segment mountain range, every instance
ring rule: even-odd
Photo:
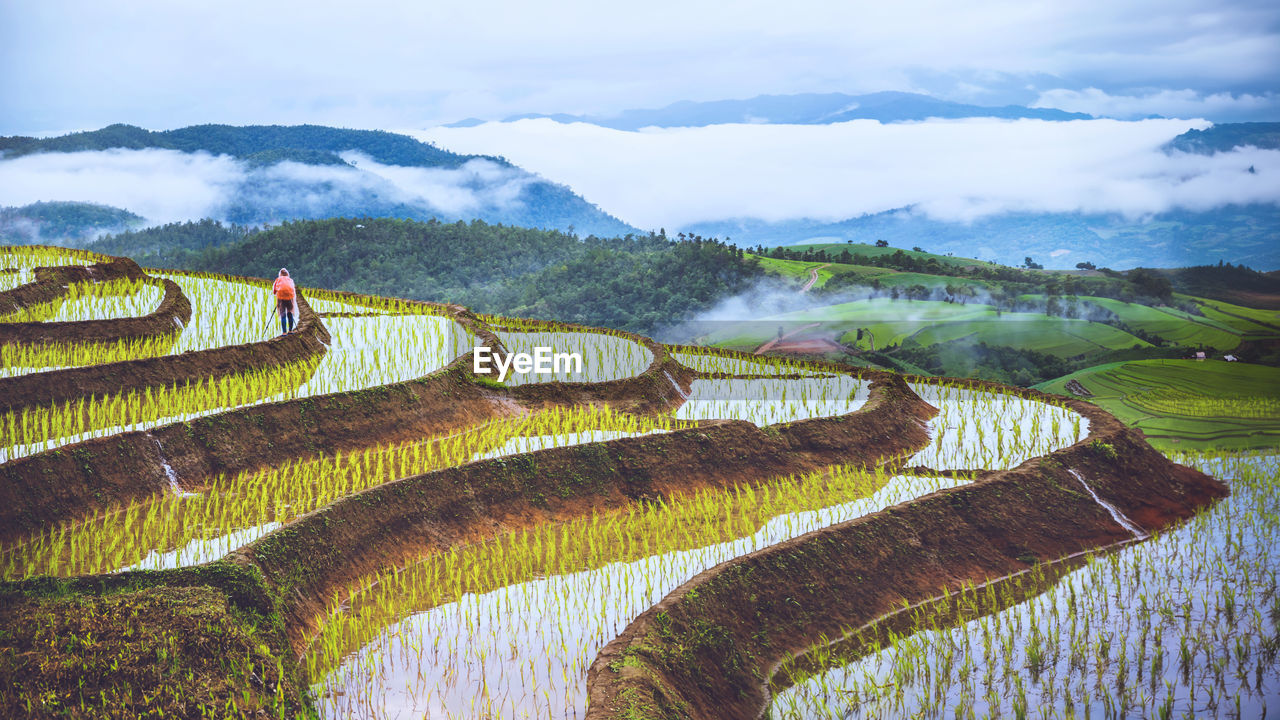
[[[253,126],[203,125],[158,132],[119,123],[100,130],[50,138],[0,137],[0,163],[33,158],[42,154],[111,151],[119,153],[161,151],[233,158],[236,170],[229,179],[218,177],[222,200],[206,212],[211,217],[242,225],[270,224],[292,220],[347,216],[366,216],[449,221],[481,219],[487,222],[610,236],[639,232],[565,187],[528,172],[499,157],[455,154],[404,135],[382,131],[354,130],[317,126]],[[10,215],[23,216],[33,212],[29,206]]]
[[[919,121],[931,118],[951,119],[977,117],[992,117],[1010,119],[1026,118],[1048,120],[1092,119],[1091,115],[1058,110],[1010,105],[997,107],[966,104],[943,100],[920,94],[900,92],[878,92],[864,95],[850,95],[838,93],[774,95],[761,95],[749,99],[700,102],[681,101],[656,109],[631,109],[612,115],[522,114],[504,118],[504,122],[542,118],[562,123],[588,123],[619,130],[634,131],[646,127],[697,127],[729,123],[803,124],[828,124],[867,118],[884,123]],[[471,127],[485,122],[474,117],[447,125],[447,127]]]

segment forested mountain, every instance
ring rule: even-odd
[[[30,161],[41,154],[113,150],[124,153],[158,150],[189,154],[198,153],[235,158],[235,166],[221,169],[208,183],[217,200],[201,214],[231,223],[253,225],[303,219],[362,216],[451,221],[481,219],[490,222],[601,235],[620,235],[639,232],[564,187],[546,180],[497,157],[455,154],[403,135],[383,131],[351,130],[311,125],[293,126],[253,126],[203,125],[158,132],[127,125],[114,125],[98,130],[52,138],[0,137],[0,163]],[[126,164],[125,171],[136,173],[145,163]],[[121,159],[108,157],[85,161],[110,164]]]
[[[1032,118],[1050,120],[1089,119],[1089,115],[1053,109],[1033,108],[1012,105],[999,107],[979,106],[940,100],[926,95],[900,92],[878,92],[864,95],[848,95],[839,93],[776,95],[762,95],[748,99],[701,102],[682,101],[657,109],[632,109],[613,115],[524,114],[504,118],[507,122],[529,118],[547,118],[562,123],[585,122],[615,129],[633,131],[647,126],[668,127],[696,127],[728,123],[826,124],[858,119],[871,119],[886,123],[941,118],[993,117],[1004,118]],[[469,119],[451,125],[457,127],[473,126],[481,121]]]
[[[228,155],[243,159],[277,152],[278,161],[289,160],[311,164],[341,163],[337,153],[356,150],[381,163],[404,166],[457,168],[467,161],[485,156],[455,154],[403,135],[377,130],[352,130],[313,125],[287,126],[237,126],[210,124],[165,131],[153,131],[125,124],[114,124],[98,130],[48,138],[0,137],[0,152],[7,158],[42,152],[72,152],[113,149],[167,149],[190,153],[202,151],[216,155]],[[489,158],[505,165],[505,161]]]
[[[754,261],[745,258],[742,251],[717,241],[696,238],[678,241],[656,234],[606,239],[591,236],[581,239],[566,233],[491,224],[363,218],[289,222],[261,231],[222,226],[211,221],[170,225],[104,239],[91,249],[132,256],[141,263],[264,277],[273,276],[279,267],[288,267],[300,285],[462,304],[480,311],[549,318],[646,332],[710,307],[715,301],[745,289],[762,273]]]
[[[1218,152],[1226,152],[1236,147],[1251,146],[1263,149],[1280,149],[1280,122],[1250,122],[1246,123],[1228,123],[1218,124],[1204,130],[1190,130],[1177,136],[1166,145],[1166,149],[1208,155]]]
[[[1223,260],[1268,270],[1280,267],[1280,207],[1268,203],[1242,206],[1227,206],[1205,212],[1171,211],[1138,221],[1115,215],[1086,215],[1078,213],[1010,213],[977,219],[969,223],[940,221],[907,209],[879,213],[837,222],[802,219],[773,223],[752,219],[694,223],[680,229],[702,235],[731,237],[735,244],[772,246],[816,242],[838,242],[873,243],[880,238],[897,247],[920,246],[931,252],[991,260],[1019,266],[1027,255],[1049,268],[1068,269],[1083,261],[1119,269],[1141,266],[1166,267],[1215,264]]]
[[[59,244],[78,245],[110,232],[118,232],[140,226],[145,220],[132,212],[98,204],[79,202],[39,202],[19,207],[0,207],[0,244]]]

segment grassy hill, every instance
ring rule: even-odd
[[[1251,449],[1274,448],[1280,441],[1280,369],[1243,363],[1231,363],[1215,360],[1147,360],[1107,364],[1079,371],[1034,387],[1043,391],[1072,396],[1068,383],[1077,383],[1093,395],[1089,399],[1127,423],[1141,429],[1155,446],[1170,449]]]

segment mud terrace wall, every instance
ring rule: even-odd
[[[710,487],[728,487],[845,463],[866,466],[918,449],[929,441],[923,424],[937,411],[916,397],[897,376],[876,374],[868,403],[855,413],[835,418],[805,420],[761,429],[744,421],[721,421],[699,428],[542,451],[478,462],[391,482],[342,499],[310,514],[233,554],[259,567],[284,604],[281,610],[294,648],[302,649],[334,592],[363,576],[408,562],[424,553],[491,537],[496,533],[563,520],[635,502],[688,494]]]
[[[8,541],[44,527],[91,516],[113,506],[170,491],[170,472],[184,490],[199,490],[221,474],[261,468],[289,460],[437,436],[484,423],[489,420],[548,407],[606,403],[621,411],[660,414],[682,403],[681,388],[665,375],[669,372],[687,387],[693,373],[675,364],[663,351],[641,376],[607,383],[553,383],[524,385],[516,388],[491,387],[473,382],[469,355],[460,357],[444,369],[422,378],[359,391],[332,394],[239,409],[155,428],[97,438],[0,464],[0,541]],[[445,306],[445,313],[492,347],[502,347],[487,326],[462,306]],[[227,361],[237,371],[259,367],[247,363],[259,356],[238,352]],[[304,321],[324,330],[303,299]],[[258,344],[286,343],[302,333],[296,333]],[[176,356],[187,357],[218,352],[214,350]],[[286,350],[266,357],[289,357]],[[58,373],[42,373],[32,378],[47,378]],[[428,310],[442,307],[423,303]]]
[[[86,266],[75,266],[40,267],[33,270],[34,281],[0,293],[0,315],[6,315],[27,308],[54,301],[68,292],[68,285],[75,283],[100,282],[123,279],[142,279],[146,273],[132,259],[118,258],[113,260]]]
[[[828,638],[839,639],[847,628],[862,627],[907,602],[921,602],[948,590],[1025,570],[1032,564],[1132,538],[1068,471],[1077,471],[1096,491],[1148,532],[1186,518],[1228,492],[1219,481],[1166,459],[1111,416],[1079,401],[1069,405],[1089,418],[1092,433],[1085,441],[966,486],[943,491],[746,555],[701,573],[641,615],[597,656],[588,673],[589,718],[755,718],[768,709],[770,678],[785,657],[799,655]]]
[[[105,396],[132,390],[180,385],[187,381],[216,378],[251,370],[275,367],[324,353],[331,339],[327,330],[307,303],[301,292],[297,294],[300,320],[295,332],[263,341],[163,356],[45,372],[0,379],[0,412],[9,412],[23,408],[46,406],[87,396]]]
[[[0,323],[0,344],[99,343],[110,343],[126,340],[177,334],[191,318],[192,308],[189,301],[175,282],[166,279],[157,281],[164,287],[164,297],[154,312],[142,317],[66,322]]]

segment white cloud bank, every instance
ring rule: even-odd
[[[0,205],[18,206],[49,200],[92,202],[127,209],[157,224],[204,217],[214,208],[220,206],[243,176],[242,166],[230,157],[155,149],[135,150],[116,149],[90,152],[36,154],[0,161]]]
[[[1273,93],[1247,94],[1218,93],[1203,95],[1193,90],[1159,90],[1137,95],[1113,95],[1094,87],[1081,90],[1057,89],[1042,92],[1032,107],[1053,108],[1105,117],[1135,119],[1157,115],[1176,118],[1195,118],[1228,115],[1248,115],[1280,110],[1280,98]]]
[[[490,123],[470,128],[437,128],[409,133],[456,152],[501,154],[527,169],[566,184],[607,211],[643,229],[675,228],[699,221],[747,216],[772,221],[801,217],[836,220],[912,205],[934,217],[962,221],[1006,211],[1117,212],[1136,217],[1176,208],[1203,210],[1230,203],[1280,202],[1280,152],[1250,150],[1207,156],[1163,153],[1160,146],[1187,129],[1208,127],[1208,122],[1176,120],[1051,122],[1032,120],[971,119],[883,125],[869,120],[814,126],[740,124],[624,132],[586,124],[561,124],[548,120]]]
[[[41,153],[0,161],[0,206],[18,206],[49,200],[92,202],[127,209],[156,224],[210,217],[225,220],[230,202],[274,209],[276,216],[263,218],[270,221],[331,215],[333,207],[360,207],[374,197],[378,202],[425,206],[448,216],[466,216],[486,210],[507,210],[519,205],[519,193],[536,178],[526,172],[478,158],[454,169],[406,167],[381,164],[354,150],[340,155],[355,168],[338,165],[314,166],[287,161],[263,168],[250,168],[231,157],[156,149],[134,150],[117,149],[69,153]]]

